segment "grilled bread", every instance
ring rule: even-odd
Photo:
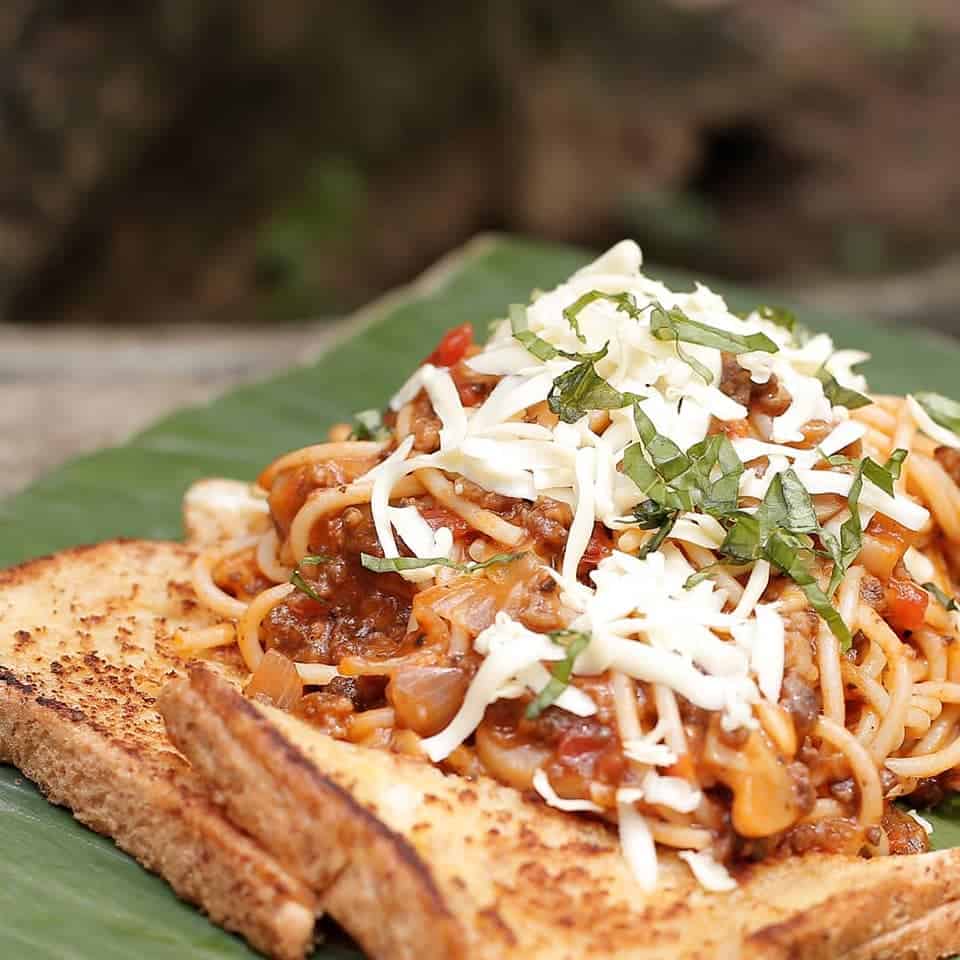
[[[53,802],[69,806],[81,822],[112,837],[147,868],[162,874],[181,897],[198,904],[216,923],[242,934],[259,950],[283,960],[301,959],[312,943],[317,904],[311,890],[233,824],[210,801],[200,781],[169,743],[155,701],[164,683],[184,668],[170,645],[178,627],[203,627],[214,621],[193,599],[188,577],[193,551],[177,544],[153,542],[109,542],[40,559],[0,573],[0,760],[16,764]],[[237,684],[244,674],[232,649],[216,656],[212,665],[227,684]]]
[[[470,782],[413,759],[333,740],[287,714],[245,699],[207,667],[197,666],[165,688],[159,704],[171,738],[206,781],[229,818],[271,852],[282,866],[317,892],[323,907],[375,957],[481,960],[515,956],[531,960],[597,958],[827,958],[938,958],[960,946],[960,850],[871,860],[840,856],[810,855],[740,868],[738,889],[721,894],[703,892],[678,860],[663,856],[664,883],[654,895],[643,895],[630,874],[615,838],[604,826],[553,811],[491,781]]]

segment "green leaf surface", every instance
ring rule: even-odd
[[[121,446],[75,460],[0,505],[0,567],[71,545],[119,536],[173,538],[180,537],[180,499],[188,483],[212,475],[252,478],[274,455],[322,439],[330,423],[349,420],[355,411],[381,406],[448,328],[471,320],[482,330],[489,319],[503,316],[509,303],[526,302],[533,288],[550,288],[587,260],[584,252],[511,238],[473,243],[456,261],[372,312],[365,327],[314,363],[264,383],[241,388],[206,406],[185,410],[165,419]],[[241,941],[217,929],[108,842],[75,823],[66,811],[50,806],[9,767],[0,771],[0,956],[84,960],[252,957]],[[875,390],[893,393],[921,389],[953,393],[960,348],[946,338],[910,331],[907,353],[903,331],[868,329],[851,321],[791,306],[806,325],[831,332],[841,347],[865,347],[875,354],[866,371]],[[768,291],[731,291],[718,284],[737,311],[783,299]],[[937,843],[960,843],[960,826],[938,822]],[[316,954],[328,960],[358,956],[344,947],[324,946]],[[669,283],[689,287],[691,277],[650,269]]]

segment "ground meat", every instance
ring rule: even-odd
[[[842,780],[836,781],[829,785],[829,790],[832,796],[842,803],[852,804],[855,800],[857,795],[856,784],[852,778],[847,777]]]
[[[359,559],[360,552],[380,555],[370,507],[349,507],[339,515],[322,518],[315,526],[310,538],[310,552],[331,558],[325,562],[301,566],[301,572],[315,598],[299,591],[271,610],[261,625],[261,642],[294,660],[335,664],[345,656],[357,655],[380,659],[397,655],[406,638],[413,597],[412,586],[395,574],[375,574],[363,568]]]
[[[891,806],[884,815],[881,822],[882,826],[888,837],[891,854],[899,855],[921,853],[926,852],[929,848],[929,842],[926,832],[920,824],[904,812],[895,806]]]
[[[325,689],[308,694],[301,698],[294,708],[292,712],[329,735],[343,740],[347,735],[350,719],[354,712],[354,705],[349,697]]]
[[[721,378],[719,385],[721,391],[735,401],[746,407],[750,404],[752,384],[749,371],[742,367],[737,361],[736,356],[730,353],[723,352]]]
[[[753,383],[750,372],[741,366],[734,355],[724,352],[722,356],[722,368],[719,389],[732,399],[751,410],[773,417],[778,416],[785,412],[792,402],[792,397],[773,373],[765,383]]]
[[[955,484],[960,485],[960,450],[945,446],[941,446],[936,449],[934,456],[938,462],[949,475]]]
[[[350,591],[329,604],[317,602],[302,595],[296,596],[272,609],[261,625],[261,640],[267,649],[274,649],[293,660],[337,664],[345,656],[362,656],[377,659],[392,657],[399,653],[409,619],[410,604],[395,596],[386,595],[369,588]]]
[[[218,586],[232,596],[245,601],[251,600],[261,592],[273,585],[272,581],[264,577],[255,560],[254,548],[227,556],[217,564],[213,571],[213,577]]]
[[[323,689],[328,693],[346,697],[350,700],[356,710],[361,711],[385,705],[385,690],[388,678],[375,676],[360,676],[358,677],[336,677]]]
[[[442,423],[436,415],[429,397],[425,391],[420,391],[413,400],[412,417],[410,429],[414,440],[414,449],[419,452],[426,453],[431,453],[439,449]]]
[[[800,762],[795,762],[788,765],[787,769],[792,783],[795,805],[799,816],[805,815],[813,809],[816,799],[816,791],[811,782],[810,771],[806,765]]]
[[[497,514],[509,522],[526,528],[534,540],[537,552],[544,560],[551,561],[564,549],[573,512],[567,504],[545,497],[540,497],[532,504],[526,501],[508,497],[489,491],[467,479],[457,479],[456,492],[465,499]]]
[[[800,854],[812,852],[857,854],[863,845],[865,837],[863,829],[856,820],[844,818],[827,818],[809,823],[801,824],[788,831],[784,837],[784,845],[791,853]]]
[[[862,577],[860,588],[860,597],[862,601],[882,615],[886,607],[886,597],[884,587],[882,583],[877,577],[867,574]]]
[[[949,786],[934,778],[923,778],[918,781],[916,786],[910,795],[910,802],[921,808],[935,807],[942,802]]]
[[[791,395],[779,381],[775,374],[771,374],[767,382],[760,384],[752,383],[749,401],[750,408],[771,417],[777,417],[784,413],[793,401]]]
[[[798,741],[802,741],[812,729],[820,710],[819,695],[797,672],[787,672],[783,680],[780,703],[787,711],[791,715],[797,735]]]
[[[307,465],[282,472],[274,481],[269,494],[269,506],[274,523],[281,538],[285,538],[289,531],[291,523],[310,493],[315,489],[335,487],[350,482],[353,478],[351,472],[346,469],[347,464],[331,460],[325,462]]]
[[[524,525],[535,540],[546,548],[546,552],[559,553],[565,546],[569,528],[572,521],[572,511],[567,504],[548,498],[540,497],[524,515]]]

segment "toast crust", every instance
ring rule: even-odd
[[[211,619],[190,596],[188,573],[193,552],[175,544],[115,540],[94,547],[80,547],[0,572],[0,760],[15,764],[54,802],[70,807],[79,821],[112,838],[146,867],[163,875],[180,896],[201,906],[217,924],[241,933],[262,952],[286,960],[300,960],[312,944],[317,902],[311,891],[221,815],[188,765],[170,745],[155,705],[158,690],[183,667],[167,644],[177,626],[205,626]],[[223,656],[215,665],[222,677],[238,678],[237,664]]]
[[[814,960],[847,956],[854,960],[913,955],[924,960],[950,953],[960,942],[955,920],[960,910],[960,851],[868,860],[815,854],[742,869],[738,889],[728,894],[708,894],[696,887],[682,864],[663,856],[664,887],[648,897],[639,892],[624,866],[615,836],[603,826],[557,813],[491,781],[470,782],[411,759],[330,739],[286,714],[247,701],[209,671],[198,667],[165,689],[160,706],[172,738],[205,777],[230,817],[272,851],[283,865],[319,891],[326,909],[364,945],[371,957],[413,956],[414,950],[438,958],[636,958],[784,958]],[[358,805],[377,818],[395,838],[383,851],[394,851],[394,860],[364,860],[364,876],[377,890],[361,904],[351,883],[330,883],[316,861],[364,858],[365,850],[339,823],[344,814],[368,823]],[[417,910],[428,909],[421,922],[429,928],[438,922],[431,891],[434,887],[462,932],[462,942],[431,941],[429,953],[407,912],[389,900],[400,869],[406,883],[420,884]],[[356,801],[335,815],[326,814],[336,785]],[[423,869],[410,870],[405,849],[413,849]],[[262,814],[265,797],[274,799],[269,819]]]

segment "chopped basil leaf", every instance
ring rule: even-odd
[[[849,629],[833,605],[799,555],[804,546],[797,542],[797,538],[785,532],[775,531],[770,537],[764,547],[764,556],[772,564],[792,579],[803,591],[810,603],[840,642],[842,650],[847,651],[853,643]]]
[[[300,562],[300,565],[316,565],[325,564],[333,561],[335,559],[330,556],[321,554],[305,555]]]
[[[729,528],[720,552],[740,562],[765,559],[798,584],[813,606],[840,641],[844,650],[852,644],[849,630],[807,566],[801,554],[813,552],[813,541],[810,534],[820,533],[837,567],[843,546],[825,536],[818,523],[809,495],[791,468],[774,477],[763,501],[754,514],[739,513]],[[845,539],[841,530],[841,541],[849,545],[851,530]],[[852,514],[859,529],[859,516],[854,509]]]
[[[660,303],[654,303],[650,316],[651,334],[662,341],[672,339],[687,343],[704,346],[736,354],[757,351],[772,353],[778,352],[779,348],[774,341],[762,333],[738,334],[704,324],[689,317],[677,306],[667,310]]]
[[[632,512],[640,529],[649,530],[656,529],[662,525],[672,511],[664,507],[652,499],[648,499],[636,506]]]
[[[562,630],[549,633],[551,640],[565,647],[566,654],[563,660],[554,663],[551,673],[551,679],[532,702],[527,706],[525,714],[527,719],[535,719],[558,699],[568,687],[576,658],[580,655],[590,642],[590,634],[571,630]]]
[[[686,491],[677,491],[669,486],[658,471],[647,460],[641,443],[634,443],[625,450],[623,460],[623,471],[648,499],[667,509],[689,511],[693,509],[692,499]]]
[[[663,509],[689,511],[698,508],[714,516],[724,516],[736,511],[743,465],[728,438],[721,434],[713,435],[694,445],[685,453],[670,439],[658,433],[655,426],[639,404],[634,403],[634,418],[641,440],[627,448],[624,454],[623,471],[644,494]],[[714,480],[713,473],[719,468],[719,476]]]
[[[606,355],[608,345],[601,350],[588,356],[574,367],[560,375],[554,380],[547,398],[548,408],[566,423],[575,423],[592,410],[620,409],[635,401],[637,396],[631,393],[622,393],[614,388],[595,371],[594,362]]]
[[[756,515],[743,513],[737,516],[728,530],[723,543],[720,548],[721,553],[741,563],[750,562],[757,559],[761,556],[761,525]]]
[[[628,293],[610,294],[597,290],[593,290],[582,295],[571,305],[563,309],[562,313],[581,342],[586,343],[579,326],[578,315],[586,306],[598,300],[606,300],[616,304],[617,309],[628,314],[635,319],[639,317],[640,312],[632,295]]]
[[[375,409],[369,409],[355,413],[353,419],[353,425],[350,437],[355,440],[372,440],[380,442],[390,437],[390,431],[383,423],[381,412]]]
[[[726,516],[738,510],[739,486],[744,467],[731,442],[725,434],[715,434],[690,448],[688,452],[693,468],[700,479],[700,487],[702,491],[701,506],[703,511],[716,517]],[[720,475],[716,480],[710,480],[715,467],[719,467]]]
[[[951,597],[935,584],[932,582],[922,583],[922,587],[934,596],[938,603],[948,611],[953,611],[960,610],[960,605],[954,597]]]
[[[716,572],[720,568],[727,565],[722,561],[717,561],[702,568],[698,571],[690,576],[684,583],[684,589],[691,589],[698,584],[712,577]]]
[[[822,384],[824,395],[833,406],[843,406],[850,410],[856,409],[873,403],[874,402],[864,395],[852,389],[841,386],[833,375],[828,372],[822,365],[815,374]]]
[[[668,482],[686,471],[690,465],[689,459],[671,439],[658,433],[653,422],[637,402],[633,408],[634,420],[643,445],[662,478]]]
[[[930,392],[921,392],[913,395],[915,400],[934,422],[956,434],[960,435],[960,404],[945,396]]]
[[[508,308],[513,336],[529,352],[538,359],[545,361],[553,359],[559,355],[559,351],[551,344],[533,333],[528,329],[527,308],[520,304],[513,304]]]
[[[847,467],[858,466],[859,462],[858,460],[840,454],[826,455],[819,446],[816,449],[822,460],[831,466],[838,467]]]
[[[313,600],[324,603],[324,599],[308,581],[303,577],[298,567],[291,573],[290,581],[296,588]]]
[[[890,474],[894,482],[900,478],[903,463],[908,455],[907,450],[900,448],[896,448],[891,454],[883,468]]]
[[[819,532],[820,527],[810,495],[797,476],[794,470],[790,468],[774,476],[763,503],[762,510],[757,513],[766,529],[782,528],[792,533],[806,534]]]
[[[865,458],[862,462],[861,467],[862,472],[865,477],[889,495],[895,496],[894,483],[899,476],[903,462],[907,455],[907,450],[898,449],[893,452],[885,465],[881,466],[869,458]]]
[[[679,512],[680,511],[674,510],[666,513],[655,533],[642,544],[638,552],[637,556],[641,559],[658,550],[675,525]]]
[[[364,568],[377,573],[398,572],[419,569],[437,565],[467,573],[471,573],[498,564],[510,563],[522,557],[525,553],[507,554],[497,554],[484,561],[459,563],[443,557],[428,558],[406,557],[384,558],[361,553],[361,563]]]
[[[834,563],[833,569],[827,591],[828,597],[832,597],[847,571],[862,549],[863,533],[859,509],[859,501],[862,488],[864,471],[862,463],[848,493],[848,508],[850,515],[841,525],[839,541],[825,531],[821,531],[821,540]]]

